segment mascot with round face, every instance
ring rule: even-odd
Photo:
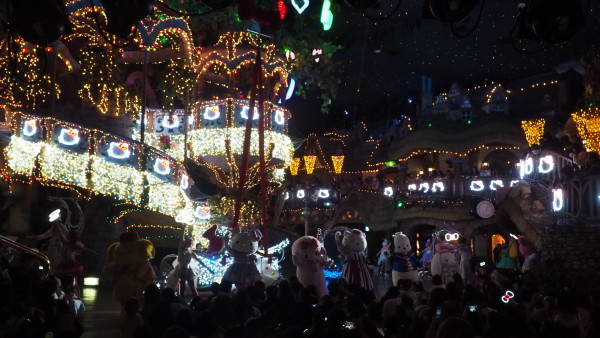
[[[296,275],[300,283],[306,287],[312,285],[316,287],[317,295],[319,299],[326,294],[326,286],[323,268],[331,265],[334,261],[328,258],[326,250],[316,238],[311,236],[304,236],[296,240],[292,246],[292,261],[297,268]]]
[[[361,231],[356,229],[349,231],[344,231],[343,236],[341,232],[337,232],[335,236],[337,247],[341,257],[345,262],[342,277],[350,284],[356,284],[368,290],[373,290],[373,283],[366,263],[365,252],[367,245],[365,234]]]
[[[418,269],[421,265],[419,261],[412,250],[409,238],[401,232],[394,233],[394,252],[391,256],[390,259],[392,266],[392,275],[393,285],[397,287],[398,280],[405,279],[415,281],[419,279]]]
[[[256,256],[255,254],[258,249],[258,243],[262,237],[262,233],[257,229],[249,231],[243,231],[236,227],[232,239],[226,238],[225,243],[225,247],[228,252],[233,258],[233,263],[229,266],[222,278],[235,284],[238,289],[242,289],[254,284],[256,281],[261,280],[261,276],[256,266]]]
[[[438,242],[434,245],[435,251],[434,256],[433,256],[430,269],[432,275],[440,275],[445,283],[451,280],[452,275],[459,272],[459,262],[457,258],[458,251],[457,246],[453,243],[460,237],[458,233],[454,233],[452,234],[446,231],[441,231],[438,236]]]
[[[108,249],[107,258],[110,263],[104,270],[104,272],[113,276],[113,296],[117,300],[124,306],[127,300],[133,296],[141,300],[143,296],[142,292],[146,287],[155,283],[155,273],[149,261],[156,254],[152,243],[145,239],[140,239],[138,232],[125,232],[120,235],[119,241],[110,245]]]

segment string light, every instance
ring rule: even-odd
[[[545,118],[538,118],[540,119],[529,120],[525,120],[520,123],[525,134],[525,137],[530,147],[531,147],[535,144],[539,145],[542,139],[544,134],[545,122]]]
[[[331,156],[332,161],[334,169],[334,171],[336,174],[340,174],[342,171],[342,169],[344,161],[344,157],[343,155],[340,155],[336,156]]]
[[[576,124],[579,135],[585,142],[585,147],[592,152],[600,152],[600,109],[597,107],[588,107],[588,108],[572,114],[572,118]]]
[[[305,167],[307,174],[312,174],[314,170],[317,157],[313,155],[308,155],[310,156],[304,156]]]

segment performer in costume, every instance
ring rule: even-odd
[[[374,288],[373,284],[366,262],[364,251],[366,250],[367,244],[365,236],[363,232],[354,228],[352,231],[345,231],[342,236],[342,232],[337,232],[335,236],[337,247],[340,254],[345,262],[342,277],[350,284],[355,284],[363,287],[368,290],[373,290]]]

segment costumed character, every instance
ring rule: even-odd
[[[132,297],[142,300],[142,292],[147,286],[155,283],[155,273],[149,261],[155,254],[154,246],[150,241],[140,238],[138,232],[125,232],[120,235],[119,242],[114,243],[109,246],[107,254],[107,258],[110,263],[104,270],[104,272],[113,276],[113,296],[117,300],[124,306],[127,300]]]
[[[531,269],[535,263],[536,257],[537,259],[537,254],[531,244],[526,240],[524,236],[520,235],[518,236],[519,250],[520,254],[524,257],[524,261],[521,269],[523,273]]]
[[[198,294],[195,283],[196,278],[200,273],[196,266],[191,263],[193,258],[200,264],[201,264],[210,271],[201,261],[192,249],[193,243],[193,238],[182,238],[179,248],[179,252],[177,258],[177,273],[179,280],[179,288],[180,286],[179,294],[183,296],[185,293],[186,286],[186,281],[193,296],[197,296]]]
[[[373,283],[366,263],[365,252],[367,245],[365,234],[361,231],[356,229],[349,231],[344,231],[343,236],[341,232],[336,232],[335,237],[338,250],[342,258],[345,262],[342,277],[350,284],[356,284],[368,290],[373,290]]]
[[[394,252],[390,257],[390,261],[392,265],[392,278],[393,284],[395,287],[400,279],[405,279],[415,281],[419,279],[418,269],[421,264],[411,249],[412,249],[409,238],[401,232],[394,233]]]
[[[505,243],[501,245],[500,261],[496,264],[496,268],[507,271],[507,270],[511,270],[512,271],[515,267],[513,259],[510,256],[510,249],[509,244]]]
[[[459,272],[459,263],[456,256],[457,249],[453,243],[440,239],[440,242],[435,244],[435,252],[433,256],[430,269],[433,276],[440,275],[445,283],[451,280],[452,275]],[[445,235],[450,235],[446,231]],[[444,234],[442,231],[440,235]]]
[[[391,255],[390,250],[390,244],[391,244],[385,237],[382,243],[382,247],[378,253],[377,255],[378,257],[378,261],[377,265],[379,269],[379,275],[382,276],[386,276],[389,269],[389,256]]]
[[[316,238],[311,236],[303,236],[296,240],[292,246],[292,261],[297,268],[296,275],[300,283],[306,287],[312,285],[316,287],[317,295],[319,299],[326,294],[326,286],[323,268],[333,264],[333,260],[328,258],[326,250]]]
[[[258,242],[262,237],[261,232],[257,229],[250,231],[242,231],[238,228],[236,228],[232,238],[225,237],[225,248],[233,258],[233,263],[227,269],[222,279],[228,280],[234,284],[239,289],[253,285],[256,281],[261,280],[261,276],[256,266],[256,256],[255,254],[258,249]]]
[[[62,286],[66,289],[69,286],[78,287],[77,279],[84,274],[84,269],[83,267],[76,258],[76,256],[89,249],[86,249],[84,244],[79,240],[79,233],[71,229],[66,236],[67,237],[61,236],[61,240],[64,248],[65,257],[55,269],[55,275],[61,279]]]
[[[428,239],[425,244],[425,248],[423,251],[421,259],[421,265],[425,267],[429,267],[431,263],[434,254],[433,251],[433,247],[431,243],[431,239]]]
[[[472,258],[471,249],[467,243],[466,239],[462,236],[459,240],[458,251],[460,255],[459,272],[465,284],[472,284],[472,279],[471,258]]]

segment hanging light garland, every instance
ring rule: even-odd
[[[525,134],[525,137],[530,147],[531,147],[535,144],[539,145],[544,133],[545,121],[544,117],[539,119],[529,120],[525,120],[520,123]]]

